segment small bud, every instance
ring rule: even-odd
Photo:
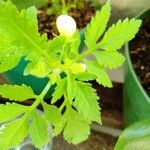
[[[87,68],[85,64],[83,63],[75,63],[71,65],[70,70],[73,74],[77,74],[80,73],[85,72]]]
[[[59,34],[66,36],[67,37],[71,37],[76,31],[77,26],[76,28],[76,22],[75,21],[71,16],[65,15],[61,15],[59,16],[58,17],[56,21],[56,24],[59,32],[61,33]]]

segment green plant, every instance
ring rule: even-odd
[[[6,150],[19,144],[29,134],[33,142],[38,148],[49,142],[48,124],[52,124],[54,128],[53,131],[53,137],[63,132],[64,137],[68,142],[76,144],[86,139],[90,133],[90,125],[93,120],[101,124],[100,109],[97,100],[99,99],[96,92],[88,81],[95,79],[98,83],[108,87],[112,87],[112,84],[105,70],[108,68],[115,68],[121,66],[125,60],[122,54],[117,51],[126,42],[132,39],[140,27],[141,21],[136,19],[126,19],[123,21],[119,20],[116,24],[112,25],[104,34],[110,15],[111,8],[109,2],[93,17],[91,22],[87,27],[85,34],[85,43],[88,49],[79,54],[78,50],[80,43],[80,38],[79,31],[69,33],[60,31],[60,36],[56,36],[53,40],[48,41],[46,35],[41,36],[38,32],[37,15],[35,7],[29,8],[20,12],[15,7],[10,1],[6,2],[0,1],[0,53],[0,73],[7,71],[15,67],[23,57],[29,63],[24,71],[25,76],[30,74],[40,78],[47,77],[49,81],[43,90],[40,95],[35,95],[31,88],[25,85],[0,85],[0,96],[10,99],[10,103],[0,105],[0,123],[4,123],[0,131],[0,150]],[[56,85],[50,104],[44,103],[44,98],[51,85]],[[36,100],[34,102],[31,106],[25,106],[21,105],[21,102],[31,98]],[[59,108],[54,105],[63,95],[64,100]],[[43,107],[43,114],[39,114],[36,110],[40,103]],[[96,58],[93,60],[87,59],[88,54]],[[65,74],[65,78],[61,78],[61,73]],[[99,37],[103,35],[102,39],[100,42]]]
[[[118,140],[114,149],[115,150],[149,150],[150,148],[150,120],[144,120],[137,122],[133,124],[126,129],[125,130],[121,135]]]

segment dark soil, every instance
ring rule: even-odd
[[[142,85],[150,97],[150,18],[148,15],[145,19],[144,17],[143,23],[138,34],[137,35],[130,43],[130,49],[131,59],[133,63],[133,66],[138,77],[141,82]]]
[[[57,16],[55,14],[51,15],[50,16],[47,12],[47,10],[50,6],[50,4],[48,4],[48,5],[44,7],[39,9],[38,12],[39,31],[41,34],[46,33],[47,33],[49,39],[52,39],[56,33],[57,36],[59,34],[57,29],[56,26],[56,22],[55,24]],[[72,8],[72,9],[69,10],[69,15],[73,17],[76,21],[78,30],[79,29],[84,28],[90,21],[92,17],[95,13],[95,7],[92,5],[93,4],[89,2],[84,4],[84,9],[81,10]]]

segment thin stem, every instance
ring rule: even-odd
[[[61,1],[63,8],[63,12],[66,11],[66,1],[65,0],[61,0]]]
[[[51,85],[49,81],[47,84],[39,96],[39,97],[43,99],[46,94],[50,88]]]

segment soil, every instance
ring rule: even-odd
[[[138,77],[142,85],[150,97],[150,17],[148,16],[143,19],[143,22],[139,32],[136,36],[130,43],[130,52],[131,58],[133,65],[133,66]]]
[[[38,19],[39,31],[41,34],[46,33],[47,33],[49,39],[51,39],[55,36],[53,35],[57,35],[59,34],[57,29],[56,26],[56,22],[55,24],[57,16],[55,14],[51,15],[48,14],[47,11],[49,7],[51,7],[50,3],[49,5],[48,3],[47,6],[43,7],[38,10]],[[79,29],[84,28],[91,20],[92,17],[95,13],[95,7],[91,4],[93,3],[87,2],[85,3],[84,4],[84,9],[81,10],[76,8],[76,9],[74,8],[70,9],[68,13],[71,16],[76,20],[78,30]]]

